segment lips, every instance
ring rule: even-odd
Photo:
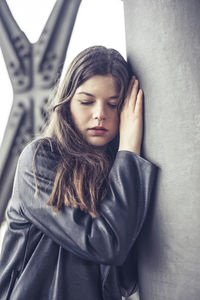
[[[107,129],[102,126],[96,126],[89,129],[92,130],[102,130],[107,131]]]
[[[96,127],[89,128],[89,130],[92,134],[93,135],[104,135],[108,130],[105,128],[101,126],[94,126]]]

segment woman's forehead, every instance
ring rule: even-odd
[[[109,93],[109,97],[112,97],[119,93],[119,89],[116,78],[114,76],[110,75],[96,75],[91,77],[80,85],[76,90],[76,94],[78,93],[80,94],[87,93],[89,97],[89,94],[93,95],[92,94],[92,90],[94,93],[100,91],[104,92],[108,95]]]

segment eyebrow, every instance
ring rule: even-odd
[[[82,94],[87,96],[94,97],[95,99],[95,95],[92,94],[87,92],[80,92],[76,94]],[[108,97],[108,99],[118,99],[119,97],[119,95],[116,95]]]

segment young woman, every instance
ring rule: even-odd
[[[135,242],[143,224],[150,198],[155,170],[151,163],[140,157],[140,151],[142,136],[142,109],[143,93],[135,76],[131,79],[127,63],[116,50],[96,46],[84,50],[72,62],[55,98],[56,102],[49,124],[43,138],[38,139],[30,143],[21,154],[17,168],[11,204],[7,213],[8,229],[4,239],[0,263],[0,300],[54,300],[117,300],[134,292],[137,281]]]

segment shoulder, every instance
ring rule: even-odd
[[[53,169],[58,163],[60,159],[60,155],[56,149],[55,143],[50,139],[45,138],[43,139],[39,138],[41,139],[36,139],[26,145],[21,154],[19,158],[19,166],[23,167],[24,168],[29,168],[33,166],[34,163],[38,166],[45,166],[49,168],[47,169]]]

